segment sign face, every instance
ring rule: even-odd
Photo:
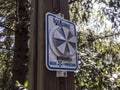
[[[75,24],[56,15],[49,13],[47,13],[46,16],[46,65],[47,69],[55,71],[75,71],[77,69],[78,65],[77,47],[77,40],[76,29]]]

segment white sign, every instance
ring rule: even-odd
[[[76,29],[75,24],[56,15],[49,13],[47,13],[46,16],[46,65],[47,69],[57,71],[75,71],[77,69],[78,65],[77,47],[77,40]]]

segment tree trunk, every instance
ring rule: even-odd
[[[28,71],[28,37],[29,39],[28,35],[29,31],[28,32],[29,26],[29,21],[30,23],[29,19],[30,19],[29,15],[28,6],[27,8],[28,4],[27,0],[16,0],[16,19],[17,19],[16,23],[15,38],[15,48],[14,52],[13,67],[13,81],[14,85],[17,80],[20,84],[22,84],[23,85],[26,80],[26,76]]]

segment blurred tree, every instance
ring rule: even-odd
[[[24,85],[25,82],[27,78],[25,77],[27,77],[28,69],[29,54],[28,51],[29,51],[28,48],[29,50],[28,44],[29,34],[30,18],[30,4],[28,0],[16,0],[16,18],[15,33],[15,47],[14,52],[13,67],[13,80],[14,86],[17,80],[20,84]]]
[[[9,89],[11,86],[12,81],[11,83],[12,71],[12,67],[13,51],[14,35],[14,23],[12,23],[16,20],[14,18],[15,16],[15,4],[12,3],[15,1],[11,0],[12,1],[8,0],[7,1],[5,0],[1,0],[0,3],[0,90],[9,90]]]
[[[26,79],[28,68],[28,42],[29,34],[30,16],[30,2],[29,2],[26,0],[22,1],[24,0],[1,0],[0,3],[0,67],[1,65],[0,74],[0,90],[13,90],[11,85],[15,85],[16,82],[18,82],[23,85],[26,81]]]
[[[120,1],[118,0],[78,0],[75,2],[70,4],[70,13],[71,21],[75,22],[77,24],[78,32],[78,44],[79,64],[79,68],[76,74],[75,75],[75,79],[76,89],[79,90],[86,90],[84,89],[91,90],[115,90],[119,88],[120,82],[120,39],[120,25],[119,27],[120,22],[119,18],[120,18],[119,14],[120,12]]]

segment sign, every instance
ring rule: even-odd
[[[75,71],[77,69],[78,65],[77,47],[77,40],[76,29],[75,24],[56,15],[49,13],[47,13],[46,16],[46,34],[45,32],[46,40],[46,65],[47,69],[55,71]]]

